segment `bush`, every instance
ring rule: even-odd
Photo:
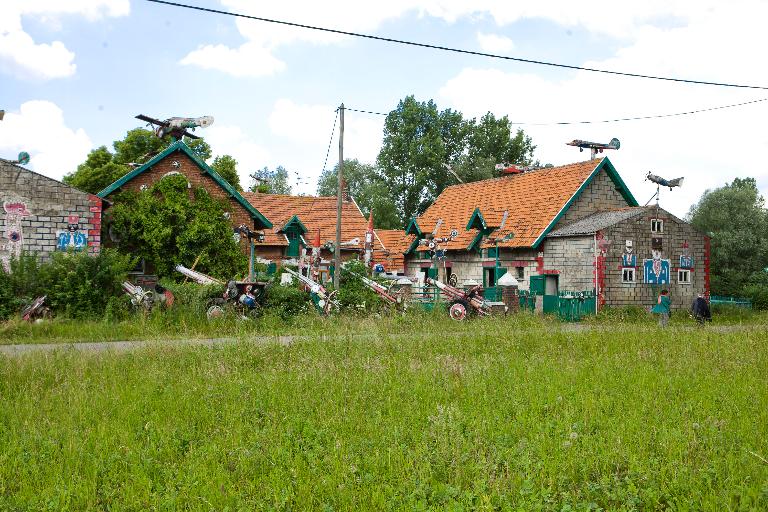
[[[44,294],[45,285],[41,281],[41,266],[36,256],[28,253],[24,253],[18,258],[11,259],[10,264],[11,273],[8,273],[0,266],[0,320],[4,320],[19,314],[22,309],[38,296]]]
[[[128,270],[136,264],[130,255],[123,255],[113,250],[106,249],[95,255],[90,255],[84,252],[74,253],[54,253],[50,261],[40,266],[40,280],[44,285],[42,292],[48,296],[47,303],[55,313],[78,319],[100,317],[104,315],[110,298],[123,295],[122,283],[126,278]]]
[[[310,304],[309,295],[295,286],[290,286],[272,285],[267,288],[264,303],[264,308],[267,312],[276,314],[281,318],[285,320],[289,319],[300,314],[307,313],[310,309]]]
[[[385,303],[378,294],[365,285],[360,276],[367,276],[367,270],[363,262],[356,260],[354,261],[349,261],[345,263],[340,277],[340,286],[338,297],[341,312],[350,313],[369,313],[381,310]]]

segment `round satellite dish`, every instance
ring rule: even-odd
[[[619,149],[620,147],[620,142],[618,138],[612,138],[609,144],[609,146],[613,147],[615,149]]]
[[[29,163],[30,159],[30,155],[26,152],[23,151],[19,153],[18,158],[18,163],[21,165],[25,165]]]
[[[205,128],[212,125],[215,119],[211,116],[205,116],[198,118],[199,127]]]
[[[454,229],[450,232],[450,236],[451,238],[455,238],[459,235],[458,230]]]

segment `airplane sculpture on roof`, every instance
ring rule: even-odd
[[[609,143],[598,143],[576,139],[565,144],[576,147],[579,147],[581,153],[586,148],[591,150],[591,159],[594,159],[597,153],[601,153],[607,149],[611,149],[618,150],[620,147],[620,140],[613,137]]]
[[[161,138],[168,134],[175,139],[180,139],[185,136],[194,139],[199,139],[199,137],[191,133],[187,130],[193,130],[198,127],[205,128],[213,124],[214,118],[211,116],[204,116],[196,118],[176,117],[169,118],[163,121],[142,114],[135,116],[135,118],[146,122],[150,125],[157,126],[154,130],[156,135]]]
[[[673,187],[678,187],[682,185],[684,177],[680,177],[675,179],[669,180],[665,179],[661,177],[648,172],[646,178],[646,179],[660,186],[669,187],[670,191],[671,191]]]

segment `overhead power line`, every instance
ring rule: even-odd
[[[582,124],[596,124],[643,120],[666,118],[690,115],[725,109],[733,108],[768,101],[768,98],[763,98],[734,104],[732,104],[681,112],[664,114],[639,116],[599,120],[573,121],[547,122],[510,122],[511,125],[540,126],[573,125]],[[376,115],[387,116],[387,113],[363,110],[346,107],[348,111],[364,113]]]
[[[339,114],[339,110],[337,108],[336,112],[336,116],[335,116],[332,130],[329,142],[327,149],[325,160],[323,166],[323,171],[325,171],[329,155],[331,145],[334,137],[336,124],[338,119]]]
[[[763,86],[687,79],[617,71],[564,64],[560,63],[488,53],[404,40],[309,25],[243,14],[234,12],[202,7],[164,0],[145,0],[149,2],[205,12],[276,24],[293,27],[367,39],[410,46],[425,48],[463,54],[552,67],[606,74],[620,76],[692,84],[737,88],[768,90],[768,86]]]

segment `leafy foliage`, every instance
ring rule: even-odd
[[[6,319],[19,314],[20,309],[38,296],[47,295],[46,303],[55,314],[77,319],[102,317],[112,298],[122,295],[121,283],[125,280],[127,272],[133,265],[133,259],[128,255],[122,255],[113,250],[106,249],[95,255],[90,255],[84,252],[72,253],[55,252],[48,262],[40,263],[35,256],[25,255],[11,261],[11,274],[0,271],[0,319]]]
[[[759,193],[755,179],[751,178],[735,178],[732,183],[711,191],[706,191],[697,204],[693,205],[688,215],[689,220],[695,227],[711,236],[711,290],[714,295],[740,295],[745,293],[747,285],[752,293],[756,293],[757,288],[768,285],[763,269],[768,267],[768,214],[763,197]]]
[[[153,131],[145,128],[135,128],[127,132],[124,138],[113,142],[114,153],[110,151],[105,145],[91,151],[84,162],[78,166],[77,170],[64,176],[63,182],[85,192],[96,194],[130,171],[132,167],[145,163],[171,143],[171,137],[167,136],[161,139],[156,136]],[[211,158],[212,152],[210,145],[202,139],[193,139],[185,138],[184,141],[196,155],[204,161]]]
[[[373,209],[375,227],[381,229],[395,229],[399,227],[399,219],[397,215],[394,202],[391,197],[386,183],[373,165],[361,163],[356,159],[344,160],[344,180],[347,185],[347,189],[366,217]],[[338,183],[338,164],[332,169],[325,170],[319,178],[317,192],[318,196],[336,196]]]
[[[216,277],[229,278],[244,271],[247,266],[247,259],[233,239],[231,226],[224,216],[226,206],[211,196],[202,188],[188,189],[188,182],[183,176],[174,175],[165,177],[145,192],[124,192],[119,195],[110,211],[113,232],[119,237],[121,250],[128,251],[152,264],[160,276],[174,276],[174,268],[178,263],[190,267],[197,260],[196,269]]]
[[[340,311],[353,314],[365,313],[369,313],[381,310],[385,305],[382,299],[365,285],[360,276],[367,276],[367,270],[363,262],[358,260],[345,262],[340,278],[340,287],[338,296]]]
[[[228,155],[222,155],[216,157],[212,162],[211,166],[218,174],[239,191],[242,191],[239,176],[237,170],[237,161],[232,157]]]
[[[264,310],[270,313],[276,314],[284,320],[306,313],[310,310],[310,304],[308,294],[296,286],[292,286],[272,285],[267,288],[264,304]]]
[[[283,166],[279,165],[274,171],[270,171],[268,167],[258,170],[250,175],[253,182],[249,189],[252,192],[258,192],[270,194],[291,194],[291,188],[288,182],[288,172]]]

